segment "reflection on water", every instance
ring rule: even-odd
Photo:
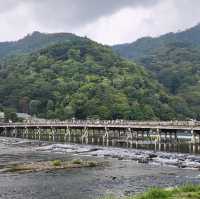
[[[57,139],[53,140],[56,142],[67,143],[87,144],[89,144],[103,146],[108,146],[126,148],[141,149],[148,150],[157,151],[182,153],[196,154],[200,154],[200,144],[198,143],[195,144],[190,142],[191,141],[174,142],[170,143],[171,142],[163,143],[165,142],[145,141],[141,141],[143,140],[137,141],[128,142],[126,141],[122,141],[110,140],[106,141],[102,139],[96,139],[90,138],[92,139],[83,140],[77,137],[73,137],[70,141],[66,142],[62,141],[64,140]]]
[[[129,147],[137,149],[141,149],[157,151],[171,152],[184,153],[196,154],[200,154],[200,146],[199,144],[185,143],[184,142],[182,143],[150,143],[143,141],[145,142],[136,142],[131,145],[133,146],[127,146]],[[123,144],[119,144],[115,146],[125,147],[127,145]]]

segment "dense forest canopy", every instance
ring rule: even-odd
[[[185,119],[193,118],[200,119],[200,41],[199,37],[200,29],[200,24],[191,29],[177,33],[172,33],[156,38],[143,38],[131,44],[114,47],[114,50],[120,48],[122,56],[131,58],[131,60],[124,59],[114,52],[112,48],[97,43],[86,38],[76,36],[69,33],[47,34],[36,32],[18,41],[14,42],[0,43],[0,109],[27,113],[45,118],[58,118],[62,120],[75,117],[81,119],[91,118],[112,119],[153,120],[162,120]]]
[[[113,52],[111,48],[101,45],[86,38],[78,38],[59,44],[53,45],[33,53],[26,55],[13,56],[8,59],[4,59],[0,66],[0,103],[2,107],[9,107],[14,108],[19,112],[29,113],[40,117],[66,119],[74,117],[82,119],[89,118],[112,119],[121,119],[148,120],[159,119],[166,120],[170,119],[191,117],[192,113],[187,107],[186,102],[178,97],[175,98],[168,95],[163,87],[141,66],[121,58]]]
[[[193,113],[195,118],[200,119],[200,50],[189,45],[184,43],[174,43],[166,46],[157,50],[150,55],[149,55],[139,60],[144,65],[150,70],[152,71],[158,81],[164,85],[172,95],[177,96],[181,98],[186,101]]]
[[[172,33],[156,38],[144,38],[137,41],[131,44],[120,45],[114,47],[114,50],[118,51],[121,55],[129,58],[139,64],[143,65],[146,69],[150,71],[154,77],[156,79],[165,87],[170,95],[180,99],[184,103],[188,105],[184,107],[191,113],[192,118],[200,119],[200,24],[194,27],[185,31],[177,33]]]

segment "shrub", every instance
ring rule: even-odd
[[[88,161],[87,163],[89,167],[93,167],[97,166],[97,162],[92,161]]]
[[[71,161],[73,162],[71,163],[76,164],[82,164],[82,160],[80,159],[75,159]]]
[[[52,162],[53,166],[61,166],[61,160],[53,160]]]

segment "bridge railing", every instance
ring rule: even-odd
[[[0,123],[0,126],[15,126],[28,125],[26,126],[33,125],[57,125],[81,125],[85,126],[90,125],[101,125],[105,126],[109,125],[122,126],[190,126],[188,127],[200,126],[200,122],[198,121],[138,121],[120,120],[70,120],[62,121],[52,120],[48,120],[44,122],[39,122],[29,121],[21,123]]]

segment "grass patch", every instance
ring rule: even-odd
[[[29,168],[24,165],[11,165],[6,168],[6,172],[12,172],[10,173],[15,172],[17,172],[28,171],[26,172],[30,171],[30,168]]]
[[[190,184],[177,188],[171,189],[153,188],[146,192],[142,194],[137,195],[137,196],[126,197],[123,199],[200,199],[200,185],[195,185]],[[108,196],[103,199],[117,199],[116,197],[112,196]]]
[[[73,161],[72,159],[72,164],[79,165],[87,165],[89,167],[94,167],[98,166],[98,163],[95,161],[84,161],[80,159],[74,159]]]
[[[172,196],[172,193],[169,191],[158,188],[153,188],[151,189],[145,193],[141,195],[136,196],[135,199],[167,199]],[[133,196],[132,198],[134,198]]]
[[[3,168],[3,172],[13,172],[22,173],[33,172],[46,171],[64,169],[70,169],[92,167],[96,167],[104,164],[93,161],[90,161],[78,159],[76,160],[70,161],[66,161],[56,160],[39,162],[27,163],[22,164],[8,165]]]

